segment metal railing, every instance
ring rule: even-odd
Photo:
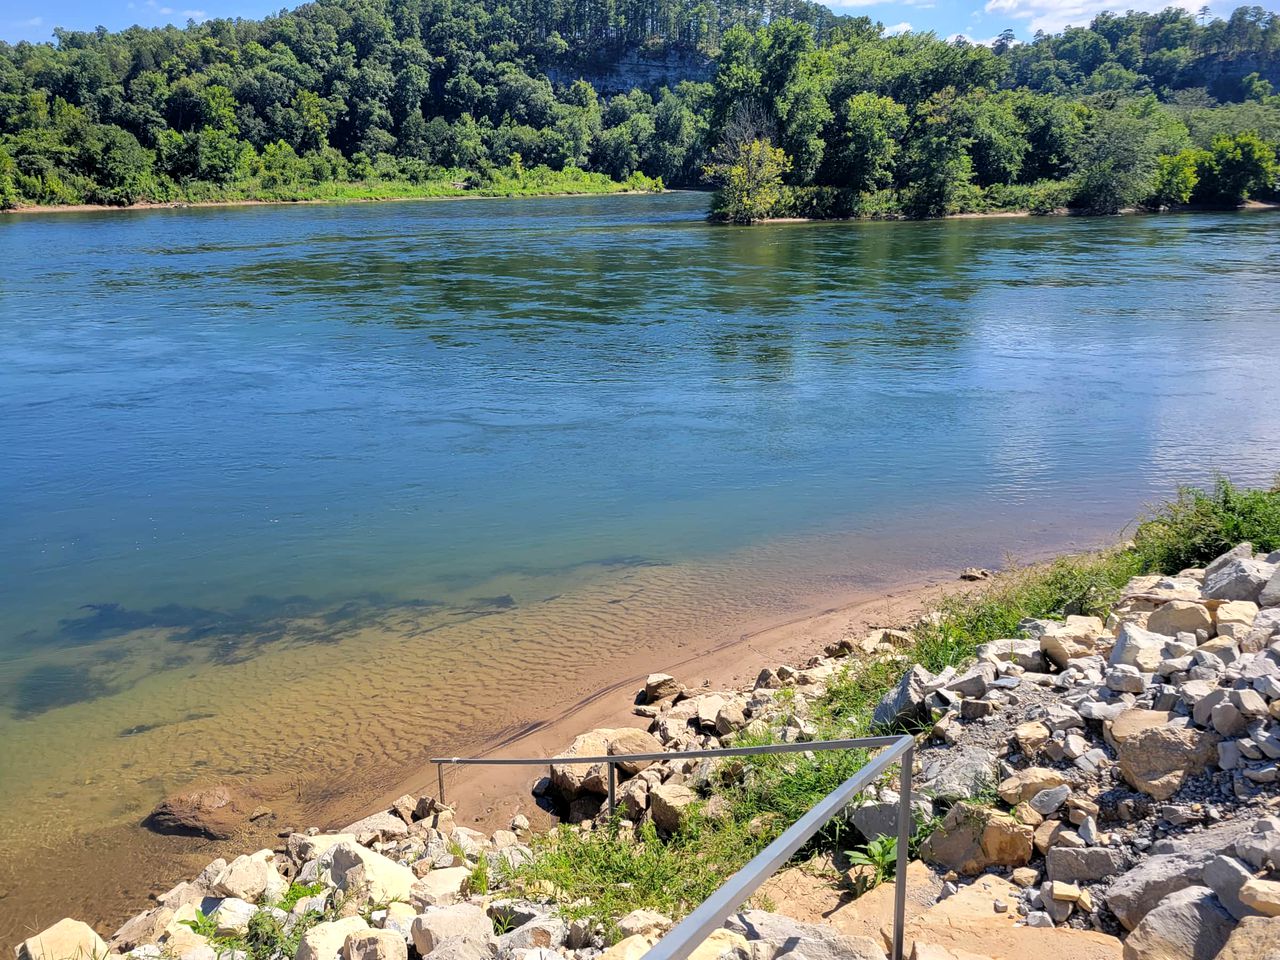
[[[626,762],[661,762],[676,759],[718,758],[831,750],[882,749],[866,765],[819,801],[809,811],[732,876],[707,899],[669,931],[647,952],[645,960],[684,960],[829,821],[897,761],[901,767],[896,829],[896,862],[892,942],[889,960],[902,960],[904,944],[906,877],[912,816],[910,783],[914,760],[914,738],[900,735],[744,747],[585,757],[527,758],[434,758],[430,761],[437,765],[440,799],[444,803],[444,765],[539,766],[555,764],[587,765],[606,764],[608,775],[608,805],[611,818],[616,812],[616,764]]]

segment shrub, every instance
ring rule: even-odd
[[[1134,553],[1139,557],[1144,571],[1170,574],[1189,567],[1202,566],[1244,540],[1252,542],[1256,550],[1267,552],[1280,549],[1280,478],[1270,490],[1244,490],[1220,476],[1210,490],[1189,486],[1180,488],[1176,497],[1150,511],[1137,527],[1134,538]]]

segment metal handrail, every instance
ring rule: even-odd
[[[744,747],[587,757],[523,758],[431,758],[437,766],[441,802],[444,802],[443,765],[545,765],[558,763],[576,765],[606,764],[608,769],[608,803],[611,817],[616,811],[616,764],[623,762],[744,756],[840,749],[885,749],[831,792],[723,884],[720,888],[662,937],[645,955],[645,960],[684,960],[817,832],[896,761],[901,765],[897,822],[893,931],[890,960],[902,960],[904,951],[906,876],[911,815],[911,774],[913,770],[915,740],[908,735],[899,735]]]

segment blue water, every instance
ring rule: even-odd
[[[0,654],[14,666],[48,645],[78,643],[146,624],[208,628],[264,610],[373,597],[460,602],[502,571],[569,571],[588,563],[685,561],[823,527],[889,526],[939,509],[997,526],[1003,517],[1067,519],[1078,508],[1116,526],[1149,499],[1220,469],[1243,481],[1267,481],[1280,467],[1280,222],[1273,214],[801,225],[733,229],[706,225],[702,195],[240,208],[6,217],[0,221],[0,450]]]

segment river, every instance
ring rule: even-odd
[[[253,785],[287,826],[344,803],[351,813],[437,750],[456,754],[527,725],[649,662],[671,662],[760,624],[961,567],[1113,540],[1147,503],[1220,470],[1245,483],[1270,482],[1280,464],[1280,223],[1272,213],[715,227],[704,222],[704,195],[239,207],[0,218],[0,855],[0,932],[10,939],[78,908],[85,919],[111,919],[200,851],[145,834],[137,824],[163,793],[197,781]]]

